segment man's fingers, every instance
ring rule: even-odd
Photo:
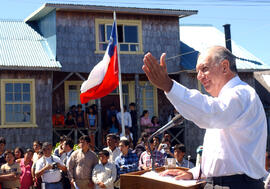
[[[166,53],[162,53],[161,57],[160,58],[160,63],[161,67],[163,67],[167,72],[166,61],[165,63]]]

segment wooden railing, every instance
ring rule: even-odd
[[[57,128],[53,128],[53,142],[54,146],[58,141],[59,143],[60,136],[66,135],[68,137],[74,140],[74,144],[78,144],[78,141],[80,137],[84,135],[88,135],[90,129],[86,128],[65,128],[55,127]],[[94,146],[95,150],[99,150],[98,149],[97,145]],[[95,130],[95,135],[97,134],[97,130]]]

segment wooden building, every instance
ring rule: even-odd
[[[155,115],[160,117],[162,124],[166,122],[168,114],[172,107],[166,99],[163,93],[151,85],[147,80],[141,68],[143,64],[142,58],[146,52],[151,51],[158,59],[162,52],[166,52],[168,57],[174,56],[180,53],[179,38],[179,19],[188,16],[198,13],[197,11],[187,10],[159,9],[132,8],[83,5],[56,4],[47,3],[24,20],[26,24],[42,38],[49,49],[50,60],[54,60],[58,65],[57,69],[49,70],[45,67],[40,67],[40,72],[34,71],[28,71],[28,67],[22,72],[23,68],[17,64],[18,73],[7,66],[7,72],[1,72],[1,78],[5,77],[13,80],[30,78],[32,83],[31,94],[32,100],[35,105],[31,110],[31,122],[26,129],[17,130],[17,122],[12,130],[9,125],[7,130],[1,129],[1,135],[7,137],[9,145],[13,147],[17,145],[25,147],[30,145],[30,141],[37,139],[44,141],[52,141],[52,131],[51,120],[52,114],[59,110],[63,113],[67,112],[70,106],[80,104],[79,97],[81,83],[87,78],[90,71],[103,57],[108,42],[108,38],[113,20],[113,11],[116,11],[119,36],[120,53],[124,99],[124,104],[127,105],[131,102],[135,102],[139,110],[138,116],[145,109],[149,110],[151,116]],[[100,123],[105,122],[105,112],[113,102],[119,109],[119,103],[118,90],[116,90],[109,95],[96,101],[92,101],[87,104],[97,103],[100,116]],[[175,73],[179,71],[179,58],[175,58],[170,61],[167,67],[169,72]],[[8,134],[13,133],[16,139],[8,138]],[[28,138],[24,139],[23,133],[27,133]],[[4,91],[1,96],[3,99],[7,91]],[[178,74],[171,74],[177,80]],[[19,143],[25,140],[25,144]],[[36,58],[35,62],[40,61]],[[101,132],[101,123],[99,129]]]

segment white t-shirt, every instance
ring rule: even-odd
[[[49,183],[59,182],[61,179],[61,173],[59,169],[49,169],[51,170],[46,170],[44,174],[40,177],[42,177],[42,182]],[[43,157],[39,159],[36,163],[36,168],[35,173],[40,170],[48,164],[53,164],[54,162],[59,163],[62,165],[64,165],[62,161],[61,161],[59,157],[55,156],[51,155],[53,156],[47,157],[43,156]]]

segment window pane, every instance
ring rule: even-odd
[[[20,121],[25,122],[30,122],[31,115],[30,112],[23,112],[22,116],[22,120]]]
[[[9,112],[10,113],[6,113],[6,122],[12,122],[13,118],[13,114]]]
[[[130,51],[139,51],[139,45],[133,44],[131,44],[130,47]]]
[[[6,84],[5,85],[5,91],[8,92],[13,92],[13,84],[12,83],[8,83]]]
[[[24,85],[23,83],[23,92],[26,92],[30,93],[30,84],[25,83]]]
[[[117,27],[118,33],[118,41],[119,43],[124,42],[123,37],[123,26],[122,25],[118,25]]]
[[[14,86],[14,91],[20,93],[21,93],[21,84],[19,83],[15,83]]]
[[[15,104],[14,107],[14,112],[18,112],[16,113],[22,112],[21,106],[23,105],[20,104]]]
[[[23,112],[30,112],[31,110],[31,108],[30,104],[24,104],[23,107]]]
[[[11,104],[6,104],[6,114],[9,113],[13,112],[13,105]]]
[[[73,105],[75,105],[79,104],[78,99],[79,94],[77,90],[69,90],[69,107]]]
[[[75,85],[69,85],[69,90],[77,90],[77,86]]]
[[[122,89],[123,93],[127,93],[128,95],[128,86],[129,85],[126,84],[122,85]]]
[[[147,91],[145,95],[147,99],[152,98],[153,98],[153,92],[151,91]]]
[[[6,102],[13,102],[13,93],[6,93]]]
[[[30,94],[28,93],[24,93],[23,96],[23,102],[30,102]]]
[[[128,51],[128,45],[126,44],[120,44],[120,51]]]
[[[125,42],[132,43],[132,42],[137,43],[138,41],[138,35],[137,26],[125,26]]]
[[[99,42],[105,42],[105,28],[104,24],[100,24],[99,27]]]
[[[14,120],[11,121],[13,122],[22,122],[23,118],[23,114],[20,112],[18,113],[14,113]]]
[[[107,37],[107,39],[106,37],[107,41],[109,41],[112,29],[112,25],[106,25],[106,27],[107,31],[106,29],[107,34],[106,32]]]
[[[18,102],[22,101],[22,97],[21,93],[15,93],[14,95],[16,103],[17,102]]]

